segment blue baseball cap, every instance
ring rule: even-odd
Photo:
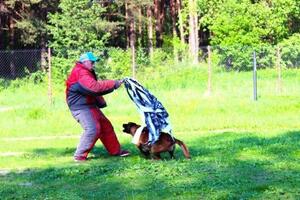
[[[95,62],[99,60],[99,58],[95,56],[92,52],[85,52],[87,53],[83,53],[80,57],[79,61],[82,62],[88,60],[93,61],[91,62]]]

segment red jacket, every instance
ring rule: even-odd
[[[97,107],[102,108],[106,106],[106,102],[102,96],[113,91],[115,88],[116,82],[113,80],[97,80],[96,74],[93,70],[91,71],[84,67],[79,61],[72,70],[66,82],[66,100],[68,105],[71,110],[77,110],[87,108]]]

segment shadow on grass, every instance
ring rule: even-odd
[[[71,148],[69,147],[65,147],[67,148],[41,148],[33,149],[30,154],[34,156],[35,155],[39,157],[47,157],[52,156],[59,157],[59,156],[63,157],[70,156],[68,157],[73,157],[73,155],[76,150],[76,148],[75,147]],[[98,157],[101,158],[106,158],[111,157],[105,149],[102,144],[100,140],[98,140],[95,146],[91,151],[89,154],[89,158],[90,158],[94,159]],[[131,151],[138,151],[129,143],[122,145],[122,149],[128,149]]]
[[[109,157],[104,149],[98,146],[92,153],[104,156],[81,165],[71,163],[66,166],[58,166],[54,168],[40,169],[31,169],[20,172],[13,172],[0,177],[0,195],[4,199],[134,199],[229,199],[300,199],[300,167],[299,160],[300,138],[300,131],[293,132],[287,132],[275,137],[263,137],[256,133],[226,133],[202,137],[196,137],[191,141],[185,141],[189,148],[192,155],[192,160],[185,160],[181,150],[177,147],[176,154],[177,160],[170,160],[158,161],[145,160],[131,144],[124,144],[124,148],[132,150],[133,155],[127,158]],[[35,149],[34,152],[45,155],[71,156],[75,149]]]
[[[34,149],[32,152],[33,155],[43,156],[47,157],[45,156],[72,156],[75,150],[75,148],[71,148],[68,147],[64,148],[42,148]]]

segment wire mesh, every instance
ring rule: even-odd
[[[33,50],[12,50],[0,51],[0,78],[3,79],[9,79],[9,80],[23,77],[39,70],[41,70],[42,60],[43,60],[42,55],[42,50],[40,49],[35,49]]]

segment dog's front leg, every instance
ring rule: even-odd
[[[153,153],[152,156],[153,159],[156,160],[161,160],[161,158],[160,153]]]
[[[147,158],[151,157],[150,156],[150,152],[148,151],[144,151],[144,148],[141,146],[138,147],[141,153]]]

